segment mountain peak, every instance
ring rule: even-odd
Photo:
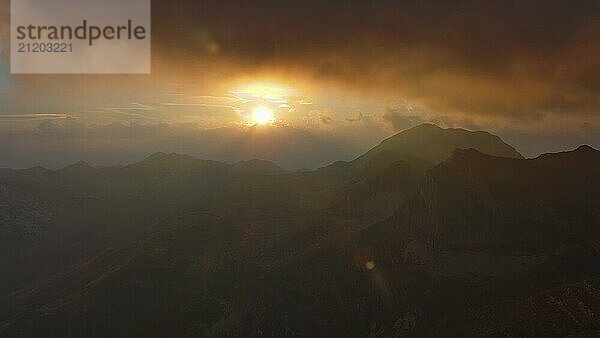
[[[180,154],[172,153],[157,152],[147,157],[139,163],[166,163],[174,161],[197,161],[198,159],[188,155],[184,155]]]
[[[47,173],[52,171],[48,169],[41,166],[35,166],[24,170],[24,172],[31,173]]]
[[[128,167],[133,168],[153,168],[168,167],[179,166],[185,164],[190,164],[195,163],[201,161],[193,157],[187,155],[183,155],[172,153],[168,154],[163,152],[156,152],[143,160],[139,162],[129,165]]]
[[[592,159],[596,159],[600,158],[600,151],[599,151],[588,145],[582,145],[577,148],[573,150],[560,152],[556,153],[547,153],[540,155],[537,159],[549,160],[560,159],[568,159],[584,161],[588,161]]]
[[[437,130],[439,131],[444,130],[444,129],[435,124],[431,123],[423,123],[421,124],[407,129],[399,133],[402,133],[407,131],[411,131],[432,130]]]
[[[158,152],[154,153],[145,158],[144,161],[149,161],[162,160],[167,159],[173,155],[173,154],[170,155],[166,153],[162,152]]]
[[[385,140],[379,145],[355,161],[359,163],[368,163],[371,159],[376,158],[378,153],[385,152],[395,154],[398,160],[404,160],[414,163],[420,163],[420,167],[425,169],[440,163],[450,157],[455,149],[474,149],[481,153],[499,157],[514,158],[524,158],[513,147],[507,144],[498,136],[485,132],[451,128],[445,129],[429,122],[401,132]]]
[[[598,152],[598,150],[588,145],[581,145],[574,151],[577,152]]]
[[[70,170],[68,171],[75,170],[83,170],[94,169],[91,165],[84,161],[79,161],[64,168],[62,169],[64,170]]]

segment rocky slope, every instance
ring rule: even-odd
[[[596,282],[600,276],[600,197],[596,187],[600,186],[600,152],[586,146],[570,152],[524,159],[498,139],[484,134],[423,126],[396,136],[401,142],[390,142],[351,163],[338,163],[314,172],[286,173],[260,161],[231,166],[161,153],[139,164],[124,168],[109,168],[111,177],[94,185],[86,174],[100,170],[78,165],[69,177],[81,180],[66,186],[87,188],[77,191],[102,191],[102,187],[121,176],[121,188],[112,197],[127,205],[137,205],[122,198],[133,191],[133,199],[157,209],[168,201],[179,206],[176,213],[167,212],[159,223],[134,242],[128,241],[72,266],[68,271],[15,290],[0,299],[13,307],[0,307],[0,333],[10,336],[153,336],[260,337],[264,336],[359,337],[466,336],[542,336],[591,335],[599,329]],[[418,158],[403,151],[404,144],[427,144],[432,150]],[[465,149],[447,149],[458,144]]]

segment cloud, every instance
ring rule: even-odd
[[[345,121],[351,124],[355,124],[370,125],[375,124],[375,120],[373,115],[369,114],[366,114],[362,112],[358,112],[356,116],[351,117],[347,117],[346,116]]]
[[[304,122],[306,127],[310,129],[314,129],[319,130],[319,129],[330,130],[335,127],[335,121],[332,115],[334,113],[328,110],[313,109],[308,112],[304,118]]]
[[[420,111],[417,108],[405,102],[404,103],[388,108],[387,112],[382,116],[383,122],[390,126],[392,130],[397,131],[404,130],[423,123],[427,121],[423,117],[424,113]]]
[[[325,115],[320,115],[319,118],[322,124],[327,125],[331,125],[333,122],[333,118],[329,116]]]
[[[11,121],[32,120],[58,120],[71,118],[70,114],[56,113],[36,113],[32,114],[0,114],[0,123],[3,121]]]
[[[574,5],[571,1],[483,2],[461,1],[405,2],[385,1],[375,2],[353,1],[342,6],[330,1],[308,0],[299,5],[273,0],[261,0],[245,3],[183,0],[177,7],[165,0],[153,2],[153,34],[154,75],[142,80],[125,79],[109,86],[101,82],[98,86],[112,88],[123,97],[141,95],[154,96],[168,84],[176,84],[178,93],[224,93],[239,78],[254,78],[258,75],[274,74],[286,81],[305,83],[317,91],[331,83],[357,95],[395,100],[402,97],[424,109],[450,115],[531,120],[549,114],[567,114],[580,116],[597,113],[600,107],[600,39],[598,35],[600,4],[596,1],[579,1]],[[183,102],[163,101],[180,105],[211,107],[213,102]],[[3,2],[0,14],[8,19],[8,2]],[[210,43],[218,46],[219,53],[212,53],[206,48]],[[236,107],[239,102],[220,102],[219,106]],[[56,96],[68,100],[67,91],[61,90]],[[97,80],[86,80],[91,87]],[[73,89],[73,97],[82,93]]]
[[[120,78],[107,85],[100,80],[86,80],[86,85],[112,89],[122,97],[155,96],[169,84],[175,84],[179,93],[224,93],[238,79],[274,74],[285,80],[304,83],[318,91],[332,83],[358,95],[390,99],[402,97],[424,109],[450,115],[466,115],[529,120],[546,114],[567,114],[580,116],[597,113],[600,108],[600,26],[598,1],[528,1],[524,2],[462,1],[401,2],[395,1],[352,1],[342,6],[332,1],[308,0],[299,5],[283,1],[261,0],[250,2],[195,1],[183,0],[175,7],[169,0],[153,1],[153,54],[154,74],[144,79]],[[53,85],[67,86],[63,78],[43,87],[67,101],[84,93],[78,88],[53,92]],[[8,20],[8,1],[1,4],[0,15]],[[207,45],[218,45],[218,53],[211,52]],[[80,88],[80,78],[72,77]],[[22,95],[34,93],[24,88]],[[210,105],[202,102],[188,105]]]
[[[559,127],[579,136],[556,138],[570,142],[583,135],[579,127],[586,121],[597,129],[600,101],[600,2],[596,1],[489,1],[351,1],[341,5],[336,1],[307,0],[299,4],[274,0],[243,2],[181,0],[176,7],[168,0],[156,0],[153,6],[153,74],[145,77],[51,76],[38,77],[1,75],[0,110],[12,115],[17,110],[66,112],[91,124],[108,125],[111,121],[149,123],[198,123],[203,128],[222,127],[245,121],[255,104],[272,104],[279,117],[290,125],[345,136],[349,149],[361,142],[366,147],[381,136],[428,120],[444,126],[507,132],[533,153],[547,148],[556,149],[555,144],[546,140]],[[303,97],[286,97],[286,102],[238,97],[231,93],[236,86],[262,80],[278,82],[296,88]],[[0,34],[9,21],[8,1],[3,1],[0,8]],[[402,98],[418,109],[411,111],[393,104]],[[0,67],[9,65],[5,47],[3,57],[0,52]],[[132,106],[131,102],[143,102],[156,110]],[[305,118],[313,110],[322,111],[324,116],[315,115]],[[0,36],[0,45],[8,40],[5,34]],[[209,43],[219,47],[210,52]]]
[[[310,74],[314,83],[334,83],[360,95],[383,95],[404,97],[429,111],[476,116],[506,117],[530,119],[541,114],[584,114],[597,112],[600,107],[600,41],[598,37],[600,5],[597,1],[578,1],[576,5],[569,1],[485,2],[460,1],[406,2],[368,2],[354,1],[341,6],[332,1],[307,0],[300,6],[273,0],[261,0],[250,3],[235,3],[209,2],[199,5],[184,0],[185,12],[171,16],[172,5],[159,1],[157,5],[166,14],[158,18],[157,29],[162,32],[169,29],[168,23],[175,18],[185,26],[207,32],[221,48],[220,58],[240,67],[234,70],[246,74],[258,69],[277,70],[293,69],[295,73]],[[194,44],[180,43],[181,55],[190,55],[196,51]],[[172,46],[171,42],[158,40],[158,44]],[[198,46],[198,53],[204,53],[205,46]]]

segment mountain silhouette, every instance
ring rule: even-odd
[[[184,155],[157,153],[134,165],[97,169],[81,163],[56,171],[42,169],[0,171],[0,239],[6,244],[0,257],[0,335],[14,337],[114,336],[118,337],[225,336],[397,337],[410,336],[549,336],[592,335],[600,330],[600,311],[596,303],[600,266],[600,152],[587,146],[566,152],[524,159],[515,149],[489,133],[422,125],[399,133],[351,162],[338,162],[314,171],[287,172],[267,161],[255,160],[231,164],[202,160]]]
[[[422,165],[432,166],[448,158],[455,149],[472,148],[489,155],[511,158],[524,158],[514,148],[502,141],[499,137],[486,132],[479,131],[475,132],[462,129],[444,129],[432,124],[423,124],[399,133],[385,140],[379,145],[357,159],[353,162],[362,164],[371,160],[383,151],[390,155],[394,154],[397,159],[420,161]]]
[[[384,141],[366,153],[349,162],[339,161],[310,173],[311,180],[305,184],[314,184],[325,185],[330,182],[343,183],[358,176],[365,170],[369,170],[371,175],[375,175],[389,165],[399,161],[403,161],[409,164],[414,173],[422,173],[448,158],[455,149],[464,149],[469,148],[476,149],[484,153],[496,156],[512,158],[524,158],[513,147],[505,143],[497,136],[484,132],[479,131],[475,132],[462,129],[444,129],[432,124],[423,124],[400,132]]]

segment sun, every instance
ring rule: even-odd
[[[253,119],[255,123],[256,124],[261,125],[265,125],[274,121],[274,116],[272,112],[272,111],[267,108],[263,107],[258,107],[254,109],[253,114]]]
[[[285,116],[285,110],[292,111],[293,104],[299,100],[298,92],[294,88],[275,82],[266,82],[254,81],[241,84],[234,88],[230,91],[231,99],[238,104],[239,109],[242,113],[243,120],[243,124],[251,125],[266,126],[275,123],[283,122],[280,118]],[[251,110],[246,110],[247,106]]]

